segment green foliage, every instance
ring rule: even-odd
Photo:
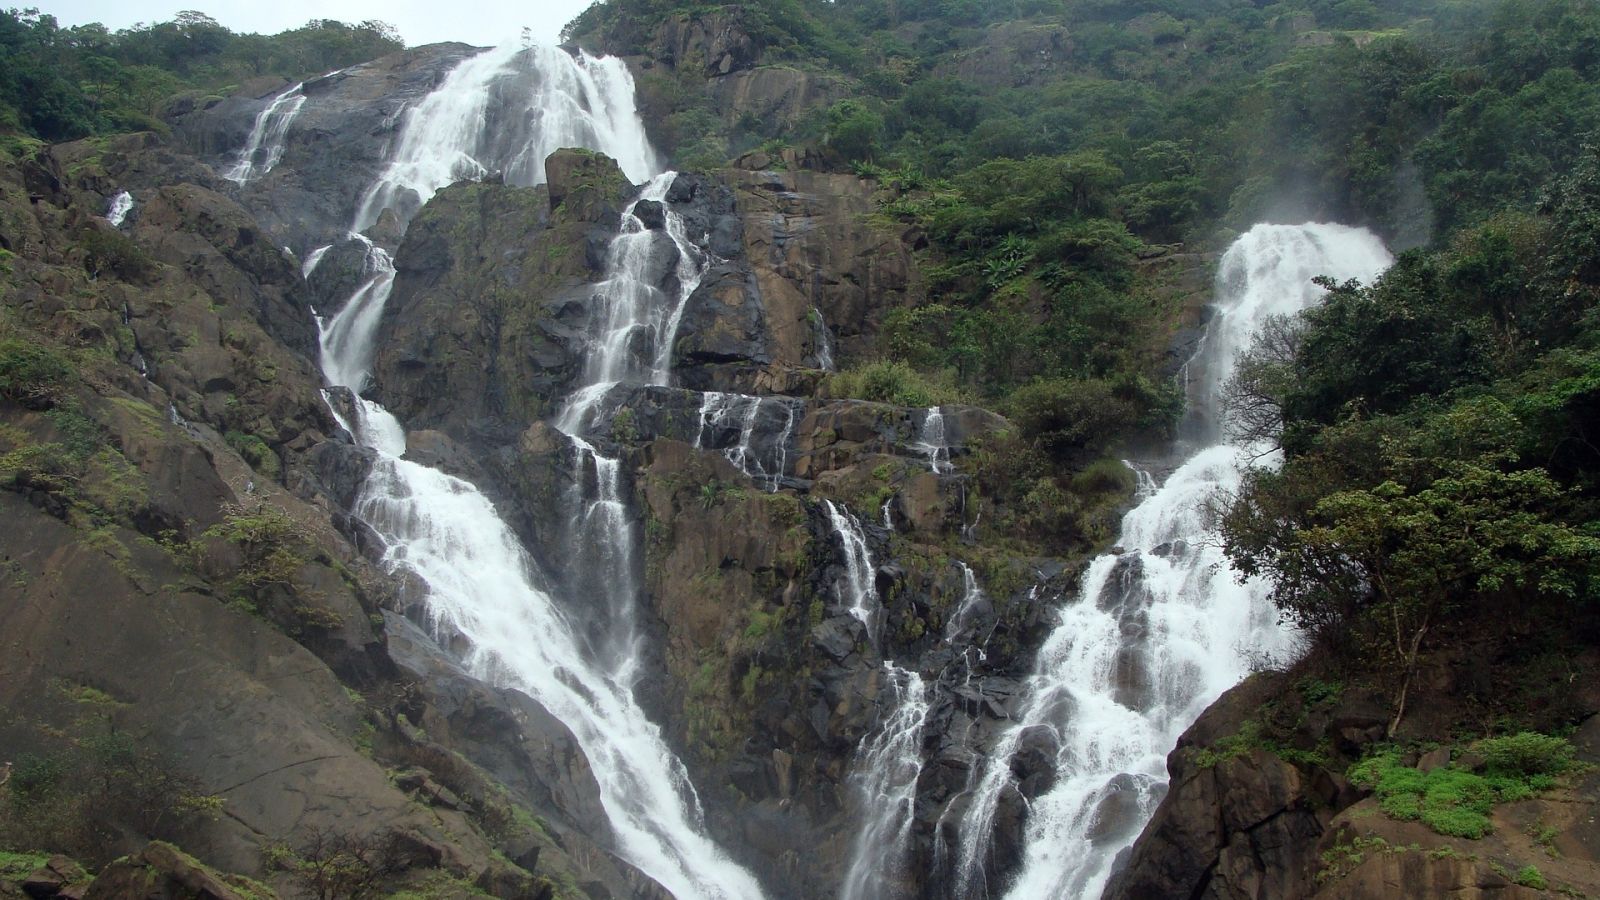
[[[1517,870],[1512,879],[1515,884],[1541,891],[1548,889],[1548,883],[1538,868],[1532,864],[1528,864]]]
[[[74,378],[75,370],[67,356],[35,342],[16,338],[0,339],[0,397],[34,408],[44,408],[54,405],[64,389]]]
[[[1553,786],[1553,777],[1570,768],[1574,749],[1568,741],[1527,731],[1514,736],[1486,739],[1472,746],[1486,761],[1481,771],[1468,771],[1448,764],[1426,772],[1402,764],[1400,750],[1382,748],[1350,767],[1346,774],[1353,785],[1373,791],[1384,813],[1395,819],[1421,822],[1439,834],[1478,840],[1493,830],[1489,817],[1496,804],[1528,798]]]
[[[1576,170],[1554,184],[1542,213],[1499,216],[1462,232],[1438,251],[1407,254],[1374,286],[1332,285],[1327,302],[1297,323],[1293,340],[1259,352],[1271,376],[1256,376],[1253,394],[1282,407],[1287,460],[1281,472],[1254,472],[1221,520],[1226,549],[1241,572],[1272,574],[1274,602],[1326,644],[1355,643],[1364,661],[1396,686],[1397,721],[1417,658],[1445,623],[1499,633],[1506,610],[1529,610],[1539,623],[1591,615],[1600,577],[1600,531],[1595,530],[1600,462],[1589,423],[1600,417],[1600,325],[1589,312],[1600,293],[1600,271],[1589,262],[1600,200],[1600,156],[1590,150]]]
[[[1514,735],[1486,738],[1475,743],[1472,749],[1484,758],[1486,770],[1495,774],[1514,777],[1553,776],[1567,772],[1574,763],[1575,747],[1565,739],[1533,732],[1521,732]]]
[[[113,275],[125,281],[142,282],[148,279],[155,271],[155,263],[131,240],[113,228],[96,224],[86,227],[80,234],[79,243],[84,252],[84,268],[92,276]]]
[[[612,439],[620,443],[629,444],[636,442],[639,437],[634,410],[628,407],[624,407],[616,411],[613,416],[610,430]]]
[[[313,20],[303,27],[271,36],[232,33],[201,13],[181,12],[172,20],[111,32],[98,23],[61,29],[54,17],[33,9],[0,11],[0,131],[7,125],[51,142],[122,131],[165,129],[159,117],[166,102],[178,92],[214,93],[249,78],[271,74],[292,78],[324,73],[401,49],[403,45],[389,25],[372,20],[354,26],[330,20]]]
[[[222,522],[206,530],[203,537],[224,541],[238,550],[238,561],[226,583],[229,597],[257,611],[274,591],[291,589],[295,576],[308,563],[312,553],[311,545],[301,526],[280,509],[264,502],[252,506],[228,505]],[[323,623],[325,627],[336,627],[337,623]]]
[[[19,882],[32,872],[48,862],[49,857],[43,854],[23,853],[0,851],[0,880],[15,881]]]
[[[230,430],[225,435],[225,441],[231,447],[255,470],[267,478],[277,480],[281,470],[281,464],[277,455],[266,442],[256,435],[244,433],[236,430]]]
[[[1125,379],[1115,382],[1100,380],[1069,380],[1061,379],[1040,380],[1015,390],[1008,399],[1006,412],[1025,437],[1055,460],[1082,461],[1097,455],[1124,435],[1134,432],[1146,433],[1163,431],[1173,423],[1181,402],[1174,392],[1140,379]]]
[[[832,106],[827,113],[827,123],[824,144],[847,160],[854,161],[872,160],[877,151],[877,145],[883,133],[884,125],[882,117],[865,104],[856,100],[842,100]]]
[[[902,362],[894,361],[875,361],[829,375],[823,387],[824,394],[829,397],[858,399],[912,407],[923,407],[960,402],[961,397],[958,392]]]
[[[0,789],[0,843],[9,846],[33,846],[94,861],[106,861],[118,838],[132,834],[146,839],[168,837],[204,818],[213,818],[222,811],[223,798],[202,793],[196,780],[178,771],[173,762],[151,748],[148,742],[117,727],[115,703],[100,701],[92,689],[78,698],[85,710],[70,727],[58,731],[52,747],[17,755],[10,779]]]

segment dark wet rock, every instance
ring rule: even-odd
[[[416,47],[306,82],[303,89],[308,99],[291,126],[280,162],[271,171],[234,190],[254,212],[276,245],[290,243],[300,255],[344,237],[368,188],[385,165],[388,149],[399,133],[402,110],[432,91],[460,61],[478,51],[460,43]],[[228,171],[245,145],[256,115],[291,85],[278,80],[256,80],[220,102],[176,107],[168,112],[177,142],[220,172]]]
[[[656,230],[664,228],[666,224],[666,213],[665,208],[661,202],[652,200],[640,200],[633,206],[633,213],[647,229]]]

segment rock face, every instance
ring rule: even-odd
[[[478,50],[462,44],[446,43],[407,50],[306,81],[302,91],[317,102],[308,102],[293,124],[280,161],[270,172],[233,191],[253,212],[275,247],[290,243],[301,259],[311,250],[344,237],[364,193],[383,166],[387,150],[398,134],[403,110],[434,90],[455,65]],[[208,162],[216,173],[228,172],[246,141],[256,116],[292,84],[276,82],[247,84],[245,89],[227,98],[204,100],[170,112],[178,142],[195,156]]]
[[[3,282],[7,355],[25,345],[70,361],[26,393],[0,395],[0,519],[6,526],[0,606],[3,615],[0,744],[20,766],[47,762],[66,774],[8,798],[1,826],[11,840],[66,847],[96,865],[124,852],[138,855],[105,868],[91,895],[115,897],[179,894],[226,896],[240,885],[145,837],[174,837],[209,866],[261,876],[296,894],[289,872],[266,865],[269,845],[299,852],[315,840],[386,838],[406,847],[406,864],[507,897],[539,896],[559,876],[597,896],[652,896],[654,884],[585,840],[597,814],[569,736],[524,697],[492,692],[459,671],[390,652],[378,603],[404,594],[359,551],[365,532],[347,514],[369,457],[349,444],[319,394],[307,292],[295,265],[195,161],[152,136],[129,136],[0,160],[0,243],[11,250]],[[114,187],[134,193],[137,211],[117,230],[100,218]],[[113,778],[90,749],[114,738],[138,766]],[[426,806],[387,774],[402,764],[425,769]],[[560,839],[516,823],[543,815]],[[56,895],[85,896],[67,877]],[[266,896],[258,884],[240,896]]]
[[[1585,770],[1543,796],[1494,807],[1491,835],[1479,840],[1443,836],[1420,823],[1390,819],[1368,793],[1349,784],[1340,771],[1386,732],[1386,709],[1382,697],[1357,695],[1308,703],[1282,675],[1257,675],[1225,694],[1186,732],[1167,761],[1172,782],[1167,795],[1103,895],[1114,900],[1151,897],[1266,898],[1533,897],[1538,893],[1513,882],[1513,873],[1532,864],[1549,883],[1587,894],[1600,879],[1600,834],[1591,818],[1572,813],[1592,806],[1600,789],[1600,776]],[[1574,737],[1582,760],[1600,754],[1600,717],[1590,717]],[[1424,767],[1448,762],[1448,748],[1435,761],[1419,760]]]

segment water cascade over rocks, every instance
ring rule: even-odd
[[[830,500],[824,500],[823,504],[833,530],[840,543],[845,564],[845,577],[835,590],[840,601],[848,605],[849,612],[866,627],[870,638],[875,640],[874,624],[877,618],[878,606],[873,576],[873,567],[865,532],[859,519],[845,507]]]
[[[277,96],[257,115],[250,134],[234,165],[223,176],[242,186],[251,180],[269,173],[282,158],[289,127],[307,100],[302,83],[297,83]]]
[[[923,766],[923,730],[930,710],[929,691],[920,675],[886,661],[880,674],[886,684],[880,695],[886,700],[880,726],[862,742],[851,777],[860,806],[862,822],[852,848],[852,859],[840,894],[841,900],[877,900],[905,893],[898,885],[905,874],[919,775]]]
[[[1135,840],[1167,788],[1165,758],[1181,734],[1215,698],[1247,675],[1247,655],[1268,654],[1283,658],[1293,652],[1293,637],[1281,628],[1262,581],[1240,582],[1225,560],[1206,513],[1209,500],[1236,487],[1249,464],[1275,464],[1268,448],[1231,445],[1218,427],[1220,390],[1257,329],[1268,316],[1293,314],[1316,302],[1324,291],[1310,282],[1316,275],[1371,280],[1392,261],[1381,242],[1366,230],[1312,223],[1304,226],[1259,225],[1233,243],[1220,266],[1218,308],[1189,395],[1204,424],[1193,436],[1199,447],[1123,518],[1118,552],[1092,561],[1077,599],[1060,610],[1058,624],[1041,649],[1019,716],[1001,738],[974,783],[956,860],[956,896],[999,895],[1001,887],[985,871],[1000,794],[1016,788],[1010,762],[1024,743],[1054,748],[1054,785],[1029,801],[1022,865],[1004,894],[1014,899],[1099,897],[1119,853]]]
[[[376,332],[396,274],[388,252],[356,234],[367,246],[366,279],[336,314],[319,319],[323,372],[329,384],[356,392],[355,421],[340,422],[377,456],[354,510],[382,538],[384,562],[425,584],[427,615],[435,631],[464,639],[464,665],[484,680],[524,691],[564,723],[579,741],[595,777],[618,854],[679,898],[760,899],[761,885],[706,837],[702,809],[684,768],[634,699],[635,659],[632,633],[624,626],[600,645],[582,633],[556,598],[556,585],[538,567],[484,493],[466,481],[405,459],[406,431],[386,409],[359,396],[372,371]],[[496,167],[529,182],[550,149],[578,144],[617,156],[627,171],[649,175],[654,160],[633,107],[632,86],[620,61],[578,56],[544,48],[500,48],[463,62],[436,92],[411,110],[393,161],[356,216],[354,231],[362,231],[392,206],[405,222],[435,190],[460,177],[481,177]],[[618,460],[608,459],[577,434],[588,400],[570,400],[564,417],[583,478],[574,501],[573,540],[607,555],[605,595],[614,606],[632,603],[637,592],[635,549]],[[632,243],[645,231],[630,206],[613,249],[606,300],[624,296]],[[484,121],[491,91],[528,90],[523,119],[510,124]],[[614,347],[633,345],[628,335],[616,342],[601,341],[590,370],[619,379],[639,371],[606,358]],[[680,284],[685,297],[703,260],[684,252],[680,244]],[[670,172],[651,181],[643,197],[663,194],[674,176]],[[652,299],[639,307],[657,318],[662,306]],[[659,354],[651,353],[642,370],[654,375]]]
[[[665,385],[670,377],[670,354],[685,302],[699,285],[710,259],[689,240],[679,215],[662,203],[678,174],[670,171],[653,177],[622,215],[619,232],[608,250],[605,280],[599,284],[593,298],[599,312],[585,365],[582,385],[570,399],[556,427],[569,434],[581,433],[608,393],[619,384]],[[651,229],[640,216],[641,206],[648,203],[663,207],[663,228]],[[659,286],[659,270],[663,254],[675,254],[669,290]]]
[[[938,406],[932,406],[925,411],[923,419],[919,427],[917,441],[912,444],[912,448],[927,458],[931,469],[935,474],[949,474],[953,469],[950,460],[950,447],[947,440],[943,410]]]
[[[355,218],[355,230],[365,231],[390,207],[405,222],[440,189],[454,182],[499,175],[509,184],[528,186],[544,183],[544,159],[564,146],[598,149],[615,158],[629,179],[640,183],[658,172],[658,162],[634,106],[634,85],[625,63],[615,57],[593,57],[581,51],[574,55],[553,47],[505,45],[467,59],[451,71],[439,88],[405,112],[399,140],[385,169],[365,195]]]
[[[115,195],[109,205],[105,218],[113,227],[121,227],[128,215],[134,208],[135,202],[131,194],[124,190]]]
[[[804,405],[803,401],[780,397],[758,397],[749,395],[708,391],[703,394],[694,447],[704,449],[721,449],[725,457],[742,472],[769,491],[777,491],[788,472],[793,433]]]

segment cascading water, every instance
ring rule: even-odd
[[[613,57],[596,58],[580,51],[575,55],[553,47],[512,45],[494,48],[466,60],[451,71],[439,88],[405,112],[398,142],[386,168],[366,194],[355,219],[355,230],[364,231],[376,222],[383,209],[392,207],[405,222],[442,187],[461,180],[478,180],[498,172],[508,184],[528,186],[544,182],[544,160],[556,150],[570,146],[599,149],[616,159],[629,180],[643,181],[658,170],[658,162],[634,106],[634,82],[623,61]]]
[[[397,275],[389,253],[357,232],[349,236],[366,247],[364,275],[366,279],[341,308],[337,315],[325,323],[319,319],[319,339],[322,367],[329,384],[348,387],[357,395],[365,388],[370,373],[373,339]]]
[[[1023,865],[1006,894],[1013,899],[1099,897],[1118,853],[1134,841],[1166,788],[1165,754],[1205,707],[1247,673],[1246,651],[1281,656],[1292,652],[1293,637],[1280,628],[1262,581],[1240,582],[1222,554],[1207,513],[1212,498],[1239,485],[1245,468],[1265,451],[1218,442],[1193,454],[1125,516],[1118,542],[1123,552],[1099,557],[1088,567],[1079,600],[1060,611],[1058,625],[1042,647],[1020,716],[1000,739],[974,789],[956,858],[957,896],[987,896],[985,864],[1000,794],[1011,785],[1010,761],[1025,734],[1049,734],[1056,748],[1054,785],[1028,807]],[[1258,225],[1229,248],[1219,274],[1219,309],[1206,343],[1205,376],[1190,398],[1214,422],[1221,387],[1258,326],[1269,316],[1293,314],[1318,301],[1323,291],[1310,282],[1315,275],[1371,280],[1392,261],[1379,240],[1365,230],[1316,223],[1302,226]]]
[[[932,406],[927,409],[919,426],[917,439],[910,447],[927,458],[932,472],[936,474],[946,474],[952,471],[950,460],[950,447],[947,441],[944,417],[942,407]]]
[[[885,684],[879,694],[886,696],[885,715],[877,730],[864,740],[856,756],[852,776],[863,820],[853,846],[852,860],[840,892],[840,900],[880,900],[905,893],[899,884],[905,875],[918,778],[922,769],[924,726],[930,710],[929,693],[921,675],[886,661],[880,674]]]
[[[570,399],[556,427],[569,434],[580,433],[609,391],[619,383],[665,385],[670,377],[670,353],[685,302],[701,282],[709,258],[689,241],[680,218],[671,209],[664,209],[664,228],[651,230],[636,213],[641,202],[661,203],[678,174],[670,171],[652,178],[622,214],[619,233],[609,247],[605,280],[597,286],[595,297],[601,315],[585,365],[583,385]],[[671,282],[676,286],[671,296],[660,286],[658,253],[664,249],[663,241],[678,254]]]
[[[963,595],[959,605],[946,624],[945,637],[947,641],[954,640],[968,623],[975,610],[985,599],[974,572],[966,563],[958,561],[956,564],[963,574]]]
[[[829,500],[824,500],[823,504],[835,533],[838,537],[844,552],[845,574],[839,599],[849,604],[849,612],[866,626],[870,638],[876,639],[875,627],[877,608],[877,594],[874,582],[873,567],[865,532],[859,520],[844,507]]]
[[[307,100],[302,84],[298,83],[276,96],[257,116],[246,143],[235,163],[223,176],[242,186],[252,179],[269,173],[283,157],[288,129]]]
[[[907,860],[918,778],[923,765],[923,728],[931,707],[929,692],[921,676],[886,659],[880,671],[880,725],[860,744],[852,770],[861,824],[852,847],[852,857],[841,889],[840,900],[879,900],[905,893],[900,884]],[[840,601],[849,604],[849,612],[865,625],[870,640],[875,643],[880,607],[869,547],[862,524],[849,510],[830,500],[822,502],[843,551],[845,574],[835,588]]]
[[[128,191],[122,191],[115,195],[109,205],[105,218],[113,227],[120,227],[134,207],[136,202]]]
[[[465,665],[482,679],[524,691],[564,723],[576,737],[594,775],[619,854],[679,898],[761,898],[760,884],[708,839],[699,800],[682,765],[633,698],[634,660],[629,629],[586,640],[551,596],[549,584],[490,501],[472,484],[402,458],[407,444],[403,428],[386,409],[356,395],[356,422],[340,422],[378,455],[354,510],[383,539],[385,563],[416,576],[427,588],[427,611],[435,630],[466,639]],[[551,53],[495,50],[467,62],[411,113],[397,162],[409,164],[429,152],[446,157],[471,143],[470,128],[484,130],[488,75],[521,54],[549,62]],[[396,274],[387,252],[355,233],[367,246],[367,279],[335,316],[318,318],[323,369],[329,384],[360,392],[372,370],[376,332]],[[621,488],[620,465],[575,436],[576,461],[593,487],[578,487],[575,539],[601,544],[620,570],[633,571],[633,542]],[[431,169],[441,182],[389,180],[374,186],[357,217],[358,231],[409,189],[425,199],[460,169]],[[642,143],[628,81],[626,117],[607,111],[606,129],[594,129],[575,141],[567,131],[548,138],[561,147],[580,143],[611,154],[620,118],[632,122]],[[619,570],[606,584],[606,596],[630,601],[638,586]],[[567,121],[571,109],[531,109],[529,123]],[[588,108],[617,100],[620,79],[613,78]],[[605,70],[622,64],[583,57],[583,61]],[[420,205],[407,202],[395,211],[405,220]],[[410,178],[417,170],[400,165],[389,170]],[[309,274],[322,254],[314,252],[304,271]],[[548,91],[535,97],[561,107]],[[442,144],[425,146],[431,135]]]
[[[326,254],[331,249],[333,245],[324,245],[313,250],[309,253],[302,264],[301,273],[303,280],[308,280],[316,269]]]
[[[777,491],[787,473],[791,439],[803,402],[789,398],[765,397],[709,391],[703,394],[695,443],[696,448],[722,448],[724,456],[746,475],[769,491]],[[775,431],[763,428],[763,417],[769,415],[774,422],[781,413],[783,425]],[[738,435],[733,443],[722,440],[723,435],[732,431],[736,422]]]

